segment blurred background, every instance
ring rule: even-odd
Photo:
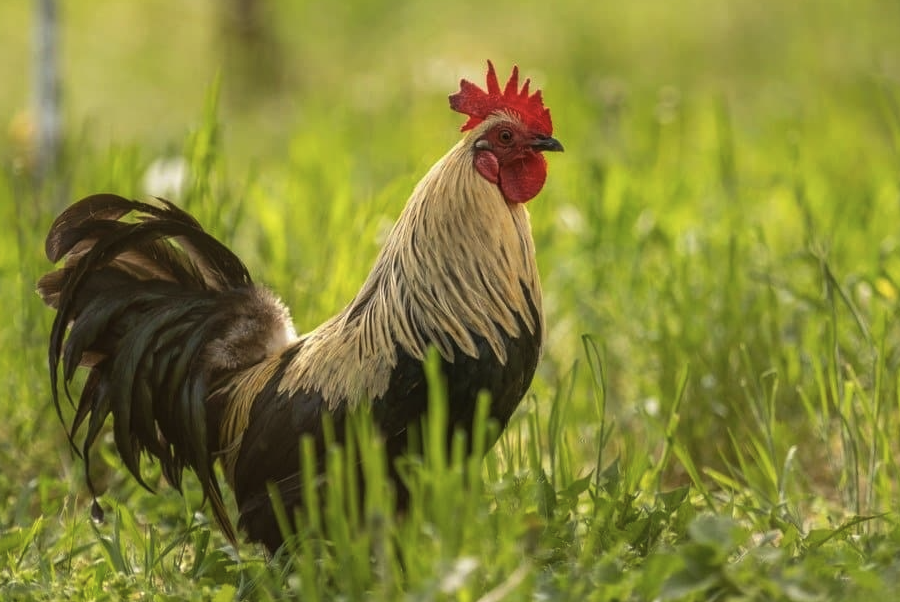
[[[726,2],[645,0],[630,2],[434,2],[357,0],[339,3],[311,0],[149,0],[138,2],[87,0],[78,4],[58,2],[61,103],[67,137],[90,130],[84,141],[95,146],[135,139],[159,151],[171,147],[199,116],[208,87],[220,75],[223,88],[222,117],[228,152],[237,158],[283,154],[291,136],[308,122],[338,111],[371,115],[376,122],[406,122],[441,133],[456,118],[443,110],[444,123],[421,122],[416,109],[438,105],[460,76],[479,76],[486,58],[492,58],[503,71],[515,62],[550,92],[560,129],[576,120],[573,110],[594,112],[597,123],[630,98],[661,93],[659,111],[686,95],[726,94],[739,119],[749,119],[762,108],[788,118],[813,109],[807,105],[849,102],[879,79],[900,77],[897,41],[900,34],[900,8],[892,1],[799,0],[792,2],[730,0]],[[0,69],[0,116],[6,116],[8,144],[26,144],[33,118],[37,7],[47,0],[18,0],[0,5],[0,34],[5,44]],[[610,144],[593,132],[566,133],[590,136],[596,147]]]

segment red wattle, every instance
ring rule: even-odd
[[[545,182],[547,173],[547,164],[543,155],[535,153],[502,166],[499,170],[499,187],[508,203],[524,203],[535,197],[541,190]]]

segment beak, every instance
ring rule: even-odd
[[[564,151],[563,145],[559,141],[552,137],[546,136],[538,136],[533,139],[530,146],[537,152],[548,151],[560,152]]]

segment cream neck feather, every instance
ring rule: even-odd
[[[387,389],[391,371],[397,365],[396,347],[421,360],[432,343],[446,360],[453,361],[455,348],[475,358],[479,354],[471,332],[484,337],[502,364],[507,360],[503,336],[520,336],[519,319],[532,334],[543,328],[533,317],[530,302],[542,316],[540,286],[528,213],[523,204],[508,205],[496,186],[482,178],[473,167],[473,140],[493,123],[487,121],[464,138],[439,161],[417,185],[359,294],[342,312],[301,338],[302,343],[279,387],[291,393],[301,389],[318,390],[331,407],[340,403],[380,397]]]

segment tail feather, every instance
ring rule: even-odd
[[[72,447],[84,456],[88,485],[94,490],[89,475],[88,452],[95,443],[108,416],[112,415],[114,442],[125,466],[142,486],[151,489],[141,474],[140,457],[143,451],[157,458],[167,481],[179,489],[184,468],[193,469],[226,536],[234,542],[235,534],[224,505],[212,464],[219,450],[218,425],[206,409],[209,390],[231,371],[251,366],[294,336],[287,311],[275,297],[254,285],[245,266],[232,252],[202,229],[195,219],[163,199],[157,204],[132,201],[107,193],[86,198],[63,212],[52,225],[46,241],[47,258],[63,266],[39,279],[38,291],[47,304],[57,309],[48,349],[53,403],[62,419],[59,376],[65,397],[76,408],[68,434]],[[76,405],[69,387],[79,366],[90,370]],[[79,430],[87,426],[80,451],[75,441]],[[123,221],[130,213],[137,219]]]

